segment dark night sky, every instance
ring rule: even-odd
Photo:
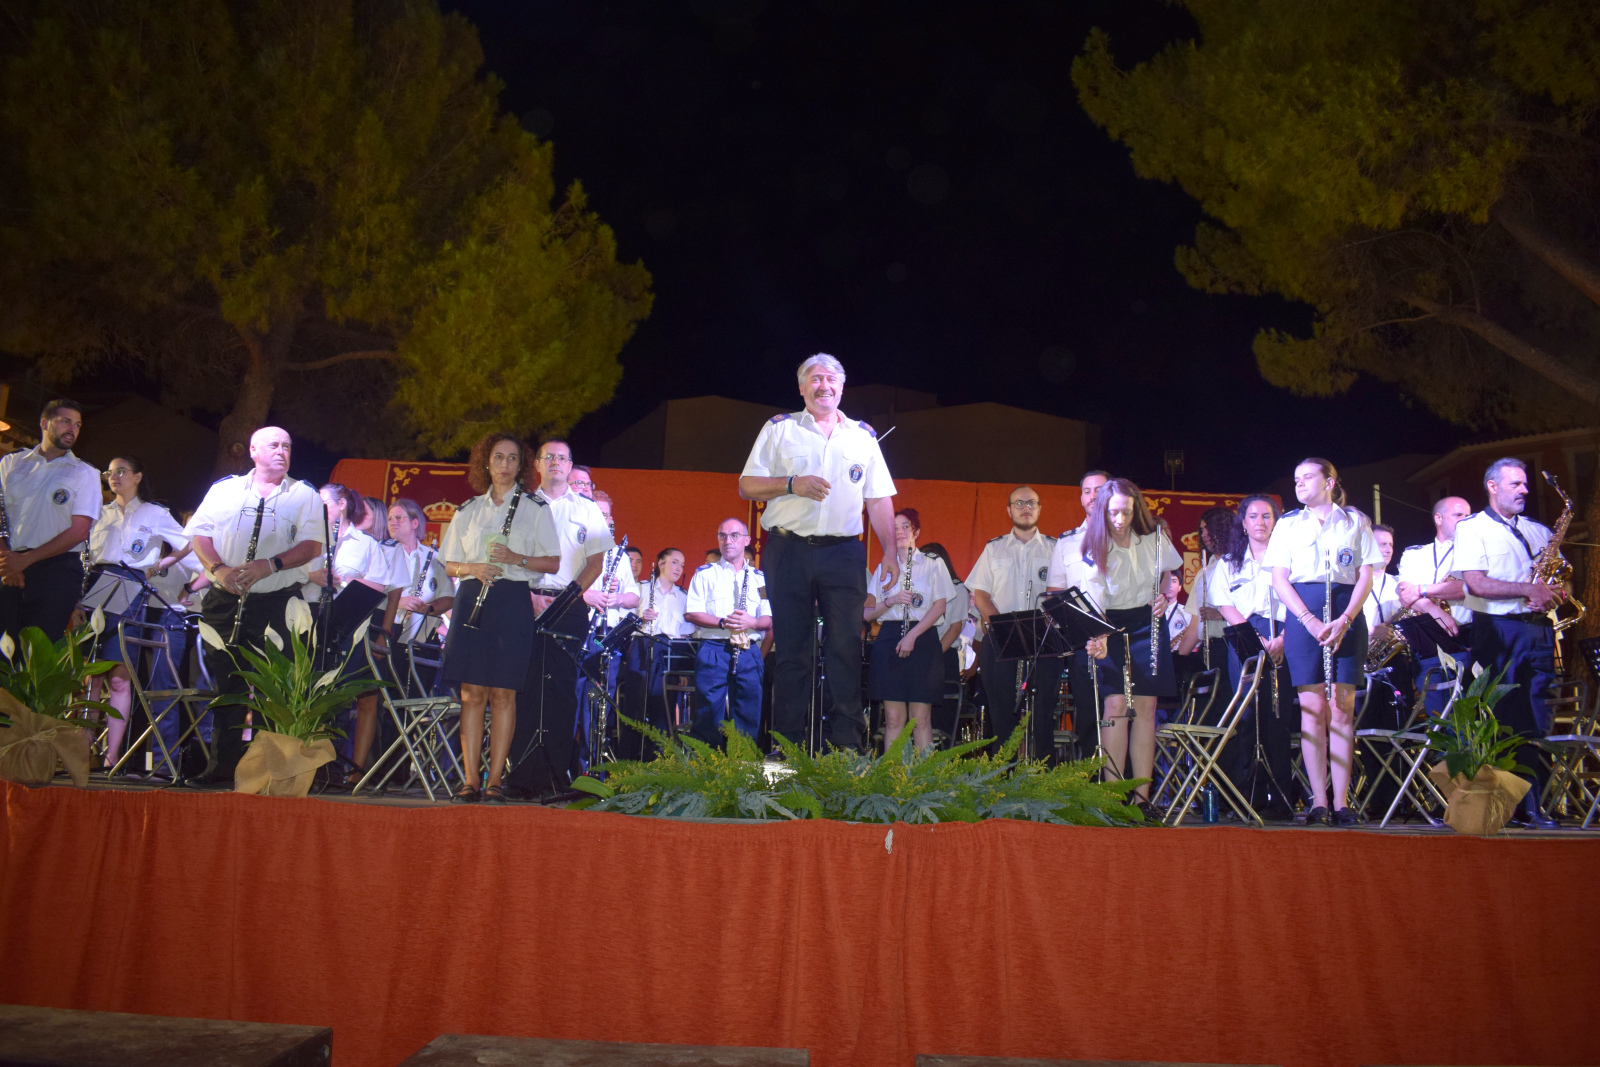
[[[1262,324],[1305,330],[1309,313],[1278,301],[1208,296],[1189,289],[1173,266],[1173,247],[1190,239],[1200,212],[1180,189],[1136,178],[1125,150],[1087,120],[1070,85],[1070,65],[1092,25],[1106,28],[1126,65],[1193,31],[1186,12],[1155,0],[1080,0],[1064,3],[947,3],[721,0],[574,3],[569,0],[466,0],[452,5],[478,26],[490,68],[507,83],[503,104],[554,143],[558,182],[581,179],[594,209],[616,229],[623,259],[642,259],[655,278],[656,309],[621,354],[625,375],[614,401],[579,424],[572,437],[580,458],[598,462],[600,445],[665,399],[711,393],[797,408],[793,371],[802,356],[823,349],[840,357],[855,384],[888,383],[936,392],[944,404],[990,400],[1102,424],[1103,466],[1160,486],[1164,449],[1186,450],[1182,488],[1247,491],[1284,475],[1308,452],[1351,466],[1408,451],[1446,451],[1463,435],[1374,382],[1335,402],[1294,398],[1261,380],[1248,345]]]

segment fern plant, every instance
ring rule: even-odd
[[[991,743],[985,739],[919,756],[911,746],[912,731],[905,729],[881,757],[836,748],[817,758],[780,735],[775,736],[787,760],[769,779],[760,751],[729,722],[723,725],[728,744],[723,751],[692,738],[670,739],[650,725],[624,720],[659,745],[660,754],[650,762],[614,761],[604,767],[605,780],[584,776],[574,784],[590,796],[571,805],[605,811],[685,817],[828,819],[882,823],[930,823],[1005,818],[1084,825],[1130,825],[1144,821],[1139,810],[1126,804],[1128,793],[1144,780],[1095,781],[1101,761],[1087,760],[1054,766],[1016,758],[1026,730],[1025,720],[996,754],[970,755]]]

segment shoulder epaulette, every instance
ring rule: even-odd
[[[1051,535],[1041,535],[1044,539],[1048,541],[1054,543],[1060,539],[1056,537]]]
[[[791,419],[792,415],[788,413],[781,413],[772,417],[769,421],[772,424],[776,424]]]
[[[392,547],[398,544],[397,540],[389,536],[379,543],[385,547]]]
[[[988,540],[990,544],[1003,540],[1006,535],[1000,535]]]
[[[530,493],[525,491],[524,495],[540,506],[549,506],[549,502],[535,493]]]
[[[857,423],[865,432],[875,439],[877,438],[877,434],[873,427],[863,420],[862,420]]]
[[[1303,509],[1294,509],[1294,510],[1286,512],[1280,517],[1279,521],[1301,514]]]
[[[712,568],[713,564],[709,563],[705,563],[696,568],[696,572],[707,570]]]
[[[213,486],[221,484],[232,479],[245,476],[240,474],[236,474],[234,475],[226,475],[218,479],[212,483]]]

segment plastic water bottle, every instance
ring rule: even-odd
[[[1202,791],[1202,822],[1209,824],[1214,824],[1218,822],[1218,814],[1217,795],[1215,787],[1208,783]]]

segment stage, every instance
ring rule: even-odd
[[[1280,829],[1089,829],[1002,821],[923,827],[804,823],[697,823],[541,808],[343,803],[159,790],[6,787],[0,825],[0,1002],[330,1026],[339,1067],[391,1067],[442,1032],[809,1048],[818,1067],[910,1067],[916,1052],[1298,1065],[1523,1063],[1600,1064],[1600,1032],[1591,1015],[1600,962],[1591,895],[1600,879],[1600,835],[1475,840],[1452,835]]]

